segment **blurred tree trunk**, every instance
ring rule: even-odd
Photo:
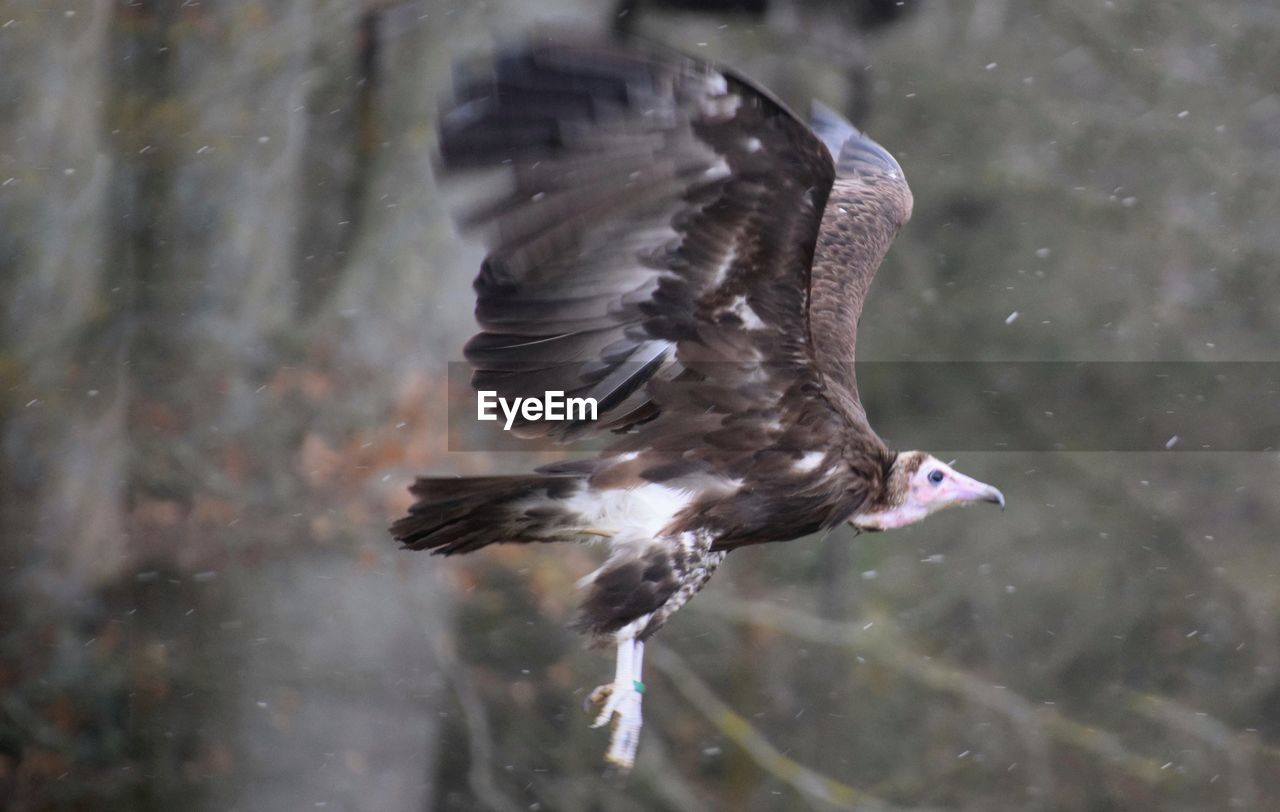
[[[384,568],[354,572],[344,555],[320,555],[300,561],[282,561],[247,572],[233,582],[231,604],[244,620],[214,646],[227,654],[233,667],[218,697],[222,717],[210,719],[237,764],[234,771],[215,786],[209,799],[209,809],[293,809],[323,805],[330,810],[429,810],[436,795],[434,774],[443,697],[449,695],[432,641],[451,621],[447,593],[434,571],[408,577]]]
[[[0,295],[5,307],[0,344],[0,407],[5,428],[3,479],[9,504],[2,530],[6,559],[41,562],[27,570],[31,587],[65,597],[75,596],[75,585],[108,578],[121,565],[125,541],[122,512],[126,379],[120,372],[126,342],[116,323],[102,315],[118,300],[108,285],[108,189],[114,166],[98,124],[105,89],[101,67],[107,51],[110,9],[95,6],[75,18],[29,13],[22,16],[23,36],[4,36],[0,85],[0,247]]]
[[[161,708],[129,715],[124,744],[97,738],[88,744],[106,760],[128,754],[147,790],[126,796],[143,805],[189,805],[205,793],[218,808],[293,807],[327,801],[329,809],[429,809],[440,692],[429,639],[451,624],[447,593],[427,569],[415,578],[397,576],[379,516],[338,504],[339,528],[368,543],[360,555],[306,543],[330,507],[300,474],[300,443],[319,422],[335,433],[352,431],[390,414],[406,363],[388,364],[396,342],[359,338],[384,327],[334,317],[325,323],[327,351],[357,339],[360,389],[346,404],[341,389],[313,409],[284,409],[262,389],[293,363],[314,362],[312,317],[341,289],[351,298],[376,278],[386,300],[421,268],[366,249],[355,262],[349,246],[381,242],[358,232],[365,210],[389,211],[366,192],[391,185],[409,194],[428,176],[424,158],[410,174],[392,161],[371,163],[372,95],[396,114],[380,137],[425,155],[398,111],[419,112],[430,97],[416,76],[378,92],[362,50],[360,5],[295,1],[273,5],[142,3],[23,11],[6,27],[0,76],[0,265],[5,317],[0,367],[2,430],[0,549],[22,590],[5,595],[4,657],[28,650],[40,633],[74,661],[28,657],[13,667],[25,679],[13,700],[37,716],[69,669],[103,667],[90,645],[107,623],[121,624],[126,659],[163,648],[155,680],[166,687]],[[161,611],[191,619],[178,633],[219,653],[212,657],[129,619],[152,578],[182,585]],[[76,680],[90,706],[136,705],[136,685],[122,678]],[[87,741],[50,736],[38,745],[74,754]],[[181,703],[182,691],[207,691],[208,703]],[[191,735],[187,748],[165,738],[181,728]],[[381,507],[381,490],[350,495]],[[217,598],[199,585],[222,576]],[[435,329],[451,336],[457,327],[437,320]],[[122,662],[120,674],[152,668]],[[153,568],[135,585],[137,567]]]

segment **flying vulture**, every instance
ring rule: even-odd
[[[893,452],[869,426],[854,376],[856,329],[870,283],[891,242],[912,211],[912,196],[898,162],[883,148],[827,107],[815,103],[808,125],[763,88],[730,70],[646,44],[542,33],[500,50],[489,62],[459,69],[454,101],[440,120],[439,164],[444,175],[490,170],[502,183],[501,192],[462,220],[482,230],[490,250],[474,283],[479,331],[465,347],[475,387],[506,398],[539,397],[551,389],[597,400],[595,420],[523,420],[512,428],[521,435],[562,439],[617,433],[597,458],[552,464],[527,475],[417,479],[410,489],[417,502],[390,530],[405,548],[447,555],[472,552],[493,543],[605,541],[610,551],[606,563],[580,583],[586,593],[576,625],[596,640],[617,646],[616,677],[592,695],[600,708],[595,724],[614,726],[607,760],[625,770],[634,762],[641,722],[641,664],[645,641],[703,587],[728,552],[745,545],[792,540],[848,522],[862,531],[910,525],[943,508],[977,502],[1005,503],[1001,491],[964,475],[923,451]]]

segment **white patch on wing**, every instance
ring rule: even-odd
[[[728,119],[735,115],[741,103],[741,97],[737,94],[727,94],[727,88],[719,94],[710,96],[703,99],[700,105],[702,113],[710,119]]]
[[[729,306],[727,310],[735,315],[742,320],[744,328],[750,330],[756,330],[765,327],[764,323],[753,310],[747,302],[745,295],[739,294]]]
[[[723,283],[737,258],[736,242],[729,250],[717,268],[712,283],[713,286],[718,286]]]
[[[825,459],[826,453],[821,451],[812,451],[804,454],[792,467],[794,471],[802,473],[810,472],[818,468],[821,463]]]
[[[674,228],[669,225],[646,228],[635,231],[629,239],[628,244],[638,246],[664,244],[681,236]]]
[[[709,181],[719,180],[730,175],[731,171],[726,159],[720,156],[714,164],[709,167],[703,174],[705,179]]]
[[[747,151],[753,153],[758,152],[762,147],[762,142],[757,137],[749,137],[744,140],[744,146]]]

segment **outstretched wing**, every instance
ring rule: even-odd
[[[680,373],[675,351],[681,342],[696,338],[706,316],[754,288],[756,276],[781,275],[793,303],[759,310],[738,304],[736,317],[748,324],[772,314],[796,324],[803,313],[803,286],[823,205],[834,174],[830,157],[817,139],[784,108],[746,83],[707,64],[656,49],[541,36],[497,55],[488,74],[461,77],[457,104],[443,117],[440,151],[446,170],[509,166],[510,189],[500,200],[466,218],[486,228],[491,250],[476,281],[477,318],[483,330],[466,347],[476,386],[511,398],[558,390],[596,398],[600,409],[595,424],[534,423],[521,426],[526,435],[620,427],[652,416],[657,408],[645,383]]]
[[[824,415],[809,418],[809,427],[830,420],[869,435],[852,376],[853,336],[866,288],[904,214],[886,199],[909,194],[897,171],[898,192],[888,195],[891,157],[832,113],[818,123],[822,138],[769,94],[729,71],[648,45],[608,43],[550,34],[500,52],[485,70],[461,73],[455,104],[442,120],[440,150],[444,171],[502,168],[508,186],[496,201],[465,218],[486,230],[490,252],[475,283],[480,332],[466,345],[476,388],[524,398],[555,390],[598,400],[595,422],[522,424],[523,434],[575,436],[603,429],[633,429],[623,448],[723,446],[804,445],[799,436],[787,441],[784,414],[796,419],[812,400]],[[842,209],[827,206],[834,185]]]
[[[865,417],[858,395],[854,370],[857,325],[873,278],[898,229],[910,218],[913,200],[903,172],[891,154],[828,107],[815,101],[811,110],[811,126],[833,155],[837,174],[823,216],[809,281],[809,325],[815,364],[843,401],[842,408]]]

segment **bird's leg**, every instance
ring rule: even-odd
[[[635,635],[643,625],[633,624],[617,633],[617,657],[614,683],[598,687],[591,697],[593,702],[602,702],[602,707],[593,724],[596,728],[612,722],[612,737],[606,760],[620,769],[628,770],[633,766],[642,724],[641,701],[644,689],[641,673],[644,644],[636,640]]]
[[[593,723],[592,727],[601,727],[608,723],[612,717],[623,691],[622,687],[624,680],[630,680],[634,638],[618,636],[617,643],[615,678],[613,683],[598,686],[588,698],[592,705],[600,705],[601,709]]]
[[[625,699],[618,707],[609,749],[605,757],[608,762],[624,770],[629,770],[634,765],[642,724],[641,705],[645,688],[642,678],[643,642],[634,639],[632,644],[631,671],[629,689],[625,695]]]

